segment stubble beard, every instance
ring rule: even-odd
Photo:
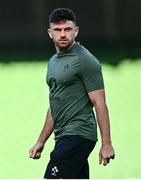
[[[57,43],[56,41],[56,45],[60,52],[64,51],[70,48],[74,42],[74,40],[71,40],[71,41],[67,39],[63,39],[59,40]]]

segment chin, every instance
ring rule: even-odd
[[[60,44],[59,47],[61,49],[66,49],[70,47],[72,45],[68,44]]]

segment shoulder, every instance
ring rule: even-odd
[[[79,59],[78,57],[81,67],[84,68],[89,68],[96,67],[94,68],[101,67],[101,65],[98,59],[87,49],[83,46],[82,45],[79,53]]]
[[[50,63],[51,65],[52,63],[52,61],[53,63],[56,58],[56,54],[55,54],[49,58],[48,63],[48,67]]]
[[[56,54],[55,54],[49,58],[49,62],[50,61],[56,58]]]

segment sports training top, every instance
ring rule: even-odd
[[[48,63],[47,82],[50,92],[50,105],[52,117],[54,121],[54,131],[56,141],[60,137],[66,135],[78,135],[84,138],[92,140],[97,141],[97,125],[95,117],[93,110],[93,106],[88,96],[88,92],[104,88],[103,78],[100,64],[96,58],[85,48],[77,42],[71,47],[71,48],[62,53],[57,53],[52,57],[50,59]]]

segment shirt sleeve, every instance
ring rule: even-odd
[[[87,91],[88,92],[95,91],[93,90],[103,89],[104,87],[104,82],[103,77],[102,70],[101,66],[99,62],[94,56],[92,56],[88,57],[90,56],[83,58],[80,60],[80,68],[79,75]]]

